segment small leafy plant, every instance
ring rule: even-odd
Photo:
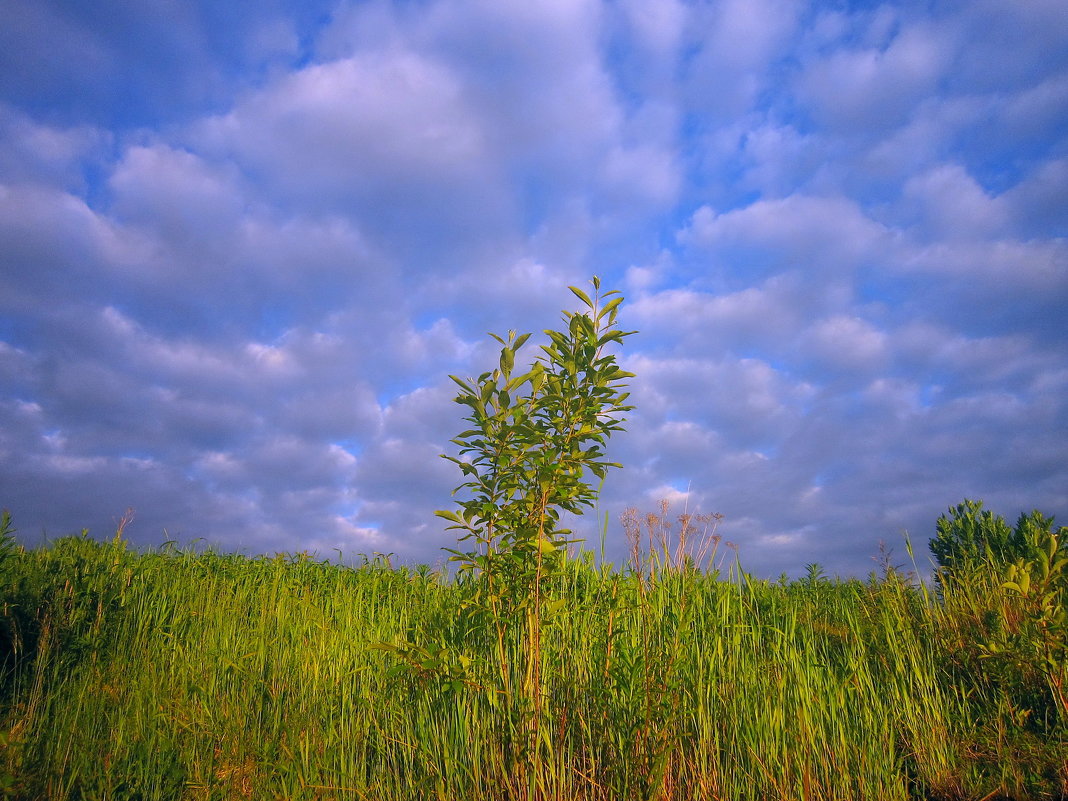
[[[633,375],[621,369],[611,348],[631,334],[615,327],[622,296],[616,291],[602,292],[599,278],[592,278],[593,296],[576,287],[569,287],[585,308],[580,312],[563,311],[565,326],[560,330],[545,330],[549,340],[527,370],[516,373],[517,353],[531,336],[510,331],[506,338],[491,334],[502,346],[498,366],[472,380],[450,376],[461,390],[455,401],[469,408],[469,428],[453,440],[459,455],[444,457],[458,466],[466,479],[455,491],[468,496],[458,502],[459,510],[437,511],[473,550],[450,550],[462,573],[471,574],[477,586],[467,612],[496,632],[499,688],[510,708],[520,709],[519,768],[531,767],[525,792],[528,797],[540,796],[539,767],[542,749],[542,625],[564,602],[547,599],[547,586],[562,566],[573,533],[560,525],[562,512],[579,514],[594,503],[596,493],[587,476],[604,479],[609,468],[621,466],[607,460],[604,449],[611,434],[622,429],[628,395],[622,382]],[[518,681],[513,681],[508,655],[516,644],[522,660]]]

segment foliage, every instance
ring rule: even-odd
[[[17,549],[17,546],[14,539],[15,529],[12,523],[10,511],[4,508],[0,513],[0,571],[5,569],[9,561],[14,555]]]
[[[609,467],[620,466],[608,461],[603,450],[611,433],[621,430],[627,395],[621,382],[633,375],[620,369],[610,348],[630,333],[614,327],[622,297],[616,290],[601,293],[600,279],[592,278],[593,296],[576,287],[569,288],[586,308],[582,313],[564,311],[565,328],[545,331],[549,341],[527,371],[516,374],[516,355],[531,335],[510,331],[506,338],[491,334],[502,346],[497,368],[471,380],[450,376],[461,389],[455,401],[469,408],[469,428],[453,440],[459,455],[444,457],[457,464],[466,479],[457,490],[469,496],[458,502],[460,511],[444,510],[436,513],[476,547],[468,552],[450,550],[462,570],[476,575],[475,594],[465,611],[479,624],[495,628],[498,647],[498,691],[509,704],[518,682],[522,711],[517,727],[522,733],[516,742],[517,771],[532,766],[526,792],[529,797],[543,793],[539,767],[542,753],[542,631],[546,617],[561,611],[560,601],[546,602],[546,588],[560,573],[572,531],[560,526],[561,512],[578,513],[594,504],[596,493],[586,477],[588,473],[603,481]],[[523,621],[518,633],[523,661],[521,678],[514,680],[506,652],[514,621]],[[428,663],[421,650],[416,658]]]
[[[1068,595],[1068,530],[1063,528],[1057,533],[1052,532],[1052,520],[1041,519],[1026,529],[1027,556],[1019,556],[1005,571],[1002,587],[1005,593],[999,622],[984,645],[989,657],[1008,663],[1030,683],[1036,683],[1036,678],[1046,684],[1062,718],[1068,721],[1068,612],[1065,607]]]
[[[976,723],[976,750],[990,754],[1011,752],[1018,767],[1036,759],[1051,731],[1068,725],[1068,616],[1064,610],[1068,594],[1068,529],[1055,527],[1055,520],[1036,511],[1020,516],[1012,529],[1000,517],[982,509],[981,501],[966,501],[938,520],[938,539],[931,542],[941,566],[936,577],[942,590],[941,627],[945,643],[943,664],[954,682],[971,687],[974,695],[985,697],[990,712]],[[1016,768],[1008,781],[1018,795],[1028,793],[1027,769]],[[1068,761],[1063,761],[1059,773],[1068,776]]]
[[[615,356],[605,351],[607,346],[620,343],[629,334],[614,327],[622,297],[615,290],[600,294],[600,281],[593,277],[594,297],[575,287],[570,288],[588,309],[583,313],[564,312],[565,330],[545,332],[550,340],[528,371],[513,376],[517,353],[531,335],[491,336],[502,344],[498,368],[469,381],[452,375],[461,390],[455,401],[471,409],[467,421],[473,426],[453,440],[459,450],[458,456],[445,456],[459,467],[467,480],[457,489],[471,496],[459,502],[460,511],[438,511],[460,533],[460,541],[470,540],[477,546],[473,552],[452,552],[464,570],[477,571],[515,592],[520,609],[529,603],[539,580],[548,576],[569,543],[570,531],[559,526],[561,512],[579,513],[594,503],[595,491],[585,478],[586,471],[603,480],[609,467],[620,466],[606,460],[603,449],[609,436],[622,428],[622,414],[630,409],[620,381],[632,376],[618,367]]]
[[[496,639],[472,630],[462,611],[481,589],[470,573],[460,577],[369,561],[352,568],[297,556],[249,557],[174,549],[140,552],[76,536],[12,557],[8,575],[24,591],[43,632],[36,656],[15,672],[10,695],[0,703],[0,797],[62,801],[87,798],[202,799],[286,798],[295,801],[483,798],[502,801],[523,797],[505,733],[522,709],[518,694],[508,706],[477,666],[496,662]],[[958,623],[963,612],[952,589],[945,602],[893,573],[866,582],[825,578],[771,585],[723,564],[725,578],[695,568],[703,545],[695,533],[682,554],[677,548],[686,520],[668,532],[665,511],[641,519],[660,555],[645,552],[618,572],[596,566],[588,556],[564,561],[545,592],[560,605],[543,645],[542,792],[561,801],[736,800],[1057,799],[1067,788],[1068,728],[1062,718],[1024,713],[1014,682],[1025,674],[1011,662],[977,656],[984,673],[959,669]],[[443,644],[425,670],[392,670],[396,657],[373,644],[402,641]],[[520,642],[511,640],[505,656],[520,660]],[[470,677],[456,681],[465,659]]]
[[[983,508],[983,501],[965,500],[939,517],[936,526],[937,535],[928,544],[944,575],[975,568],[989,558],[999,562],[1008,559],[1017,549],[1017,542],[1012,529],[1008,527],[1003,518]]]
[[[17,593],[11,591],[11,587],[16,574],[16,561],[18,552],[14,537],[15,532],[9,510],[5,509],[0,512],[0,586],[8,588],[0,617],[0,695],[8,688],[10,676],[18,653],[21,648],[21,628],[19,620],[21,614]]]
[[[62,801],[86,798],[219,799],[516,799],[524,795],[504,733],[522,712],[521,698],[506,704],[477,666],[495,663],[497,642],[473,629],[463,611],[482,589],[470,573],[453,579],[434,569],[391,568],[378,558],[351,568],[297,556],[249,557],[173,549],[141,552],[76,536],[10,556],[5,601],[16,592],[41,631],[34,657],[23,651],[7,697],[0,701],[0,797]],[[1037,659],[1020,662],[966,649],[964,624],[977,624],[955,584],[942,599],[892,572],[865,582],[816,576],[780,585],[756,580],[727,563],[720,579],[713,519],[705,537],[681,534],[694,523],[684,515],[673,533],[661,513],[632,519],[653,532],[651,546],[621,571],[595,566],[589,555],[564,561],[545,591],[559,606],[543,649],[542,790],[560,801],[732,799],[849,799],[1057,799],[1068,790],[1068,726],[1063,718],[1022,704]],[[373,645],[400,641],[443,644],[423,670],[394,670],[396,656]],[[1034,601],[1034,621],[1017,620],[1021,634],[1044,620],[1043,560],[1036,558],[1019,590]],[[510,640],[505,656],[521,660],[520,642]],[[1007,573],[983,586],[997,592]],[[1021,593],[1004,587],[998,603]]]

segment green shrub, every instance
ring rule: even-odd
[[[1014,532],[1001,517],[988,510],[983,510],[983,502],[966,499],[940,516],[936,524],[937,536],[928,542],[944,576],[974,570],[989,559],[999,563],[1004,562],[1017,553],[1018,546]]]
[[[974,717],[974,756],[980,764],[1012,766],[1001,780],[1014,797],[1030,797],[1036,790],[1035,776],[1046,776],[1049,784],[1068,791],[1068,762],[1065,758],[1064,730],[1068,722],[1068,615],[1064,609],[1068,594],[1068,528],[1055,529],[1054,519],[1036,511],[1020,516],[1014,529],[1007,526],[1002,518],[982,509],[981,502],[966,501],[938,520],[938,536],[931,544],[940,565],[937,577],[942,591],[941,624],[937,629],[944,661],[951,680],[967,694]]]

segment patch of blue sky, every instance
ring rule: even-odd
[[[335,440],[331,443],[340,448],[352,456],[358,458],[363,454],[366,446],[362,440],[352,439],[343,439],[339,440]],[[359,507],[353,507],[348,511],[342,510],[341,514],[355,514]]]
[[[381,408],[386,409],[399,399],[426,386],[429,376],[403,376],[405,377],[390,378],[379,381],[375,398]]]
[[[917,401],[921,409],[931,409],[943,402],[946,396],[945,390],[945,386],[934,379],[921,385],[916,396]]]
[[[275,298],[274,302],[262,303],[257,310],[257,318],[253,334],[258,342],[275,342],[294,326],[299,318],[289,298]]]

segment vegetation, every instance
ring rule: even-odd
[[[586,470],[603,480],[609,467],[620,466],[607,461],[602,449],[611,433],[621,429],[626,397],[621,381],[633,375],[620,369],[607,347],[621,342],[628,334],[614,327],[622,298],[616,290],[601,294],[599,278],[593,277],[593,297],[577,287],[569,288],[587,309],[582,313],[564,312],[565,330],[545,332],[550,340],[527,372],[513,377],[516,353],[531,335],[492,336],[502,345],[498,368],[471,381],[450,376],[462,390],[455,401],[468,407],[470,428],[453,441],[459,448],[459,457],[444,456],[458,466],[467,479],[457,490],[471,495],[460,503],[460,512],[438,511],[475,549],[469,552],[452,551],[453,558],[472,579],[473,592],[461,611],[472,633],[492,630],[498,647],[491,676],[479,676],[497,696],[500,707],[515,714],[503,734],[512,780],[525,797],[542,797],[548,790],[544,764],[552,745],[544,734],[551,725],[542,703],[547,691],[543,675],[542,625],[563,607],[565,599],[548,599],[549,590],[564,567],[571,531],[560,527],[560,512],[580,513],[595,502],[596,492],[585,479]],[[414,642],[396,648],[408,660],[427,657],[426,650]],[[521,662],[511,659],[508,651],[518,652]]]
[[[454,552],[460,571],[390,566],[382,557],[351,567],[296,555],[255,558],[173,547],[135,552],[121,536],[102,544],[82,533],[30,551],[16,546],[9,515],[0,521],[0,794],[10,799],[169,801],[175,799],[489,799],[494,800],[747,799],[1055,799],[1068,797],[1068,620],[1068,531],[1035,511],[1013,529],[969,500],[940,517],[932,549],[941,563],[932,588],[889,563],[866,579],[830,579],[813,563],[802,580],[761,581],[744,572],[716,530],[718,516],[625,513],[621,522],[631,545],[625,565],[599,563],[560,527],[560,511],[580,511],[594,496],[583,475],[604,476],[604,440],[622,424],[624,375],[603,349],[625,336],[614,327],[617,297],[605,302],[597,284],[583,314],[570,316],[529,372],[511,375],[523,337],[503,337],[499,369],[459,384],[472,428],[456,439],[465,480],[458,511],[442,512],[474,550]]]
[[[500,694],[496,632],[474,627],[464,608],[477,601],[478,581],[424,568],[393,568],[376,559],[354,569],[297,555],[253,558],[187,550],[133,551],[122,540],[105,543],[74,536],[37,550],[5,549],[0,736],[0,786],[6,797],[22,799],[507,799],[528,797],[529,775],[516,772],[515,727],[528,714],[520,697]],[[564,561],[544,591],[557,610],[546,619],[542,648],[542,757],[536,793],[559,799],[954,799],[1063,797],[1068,783],[1068,714],[1063,705],[1066,631],[1049,604],[1050,581],[1023,586],[989,571],[933,594],[892,568],[865,581],[809,577],[793,582],[757,581],[724,557],[708,522],[629,514],[635,556],[621,569],[595,564],[589,553]],[[425,655],[406,664],[376,643],[425,643]],[[510,638],[503,659],[522,665],[522,640]]]

